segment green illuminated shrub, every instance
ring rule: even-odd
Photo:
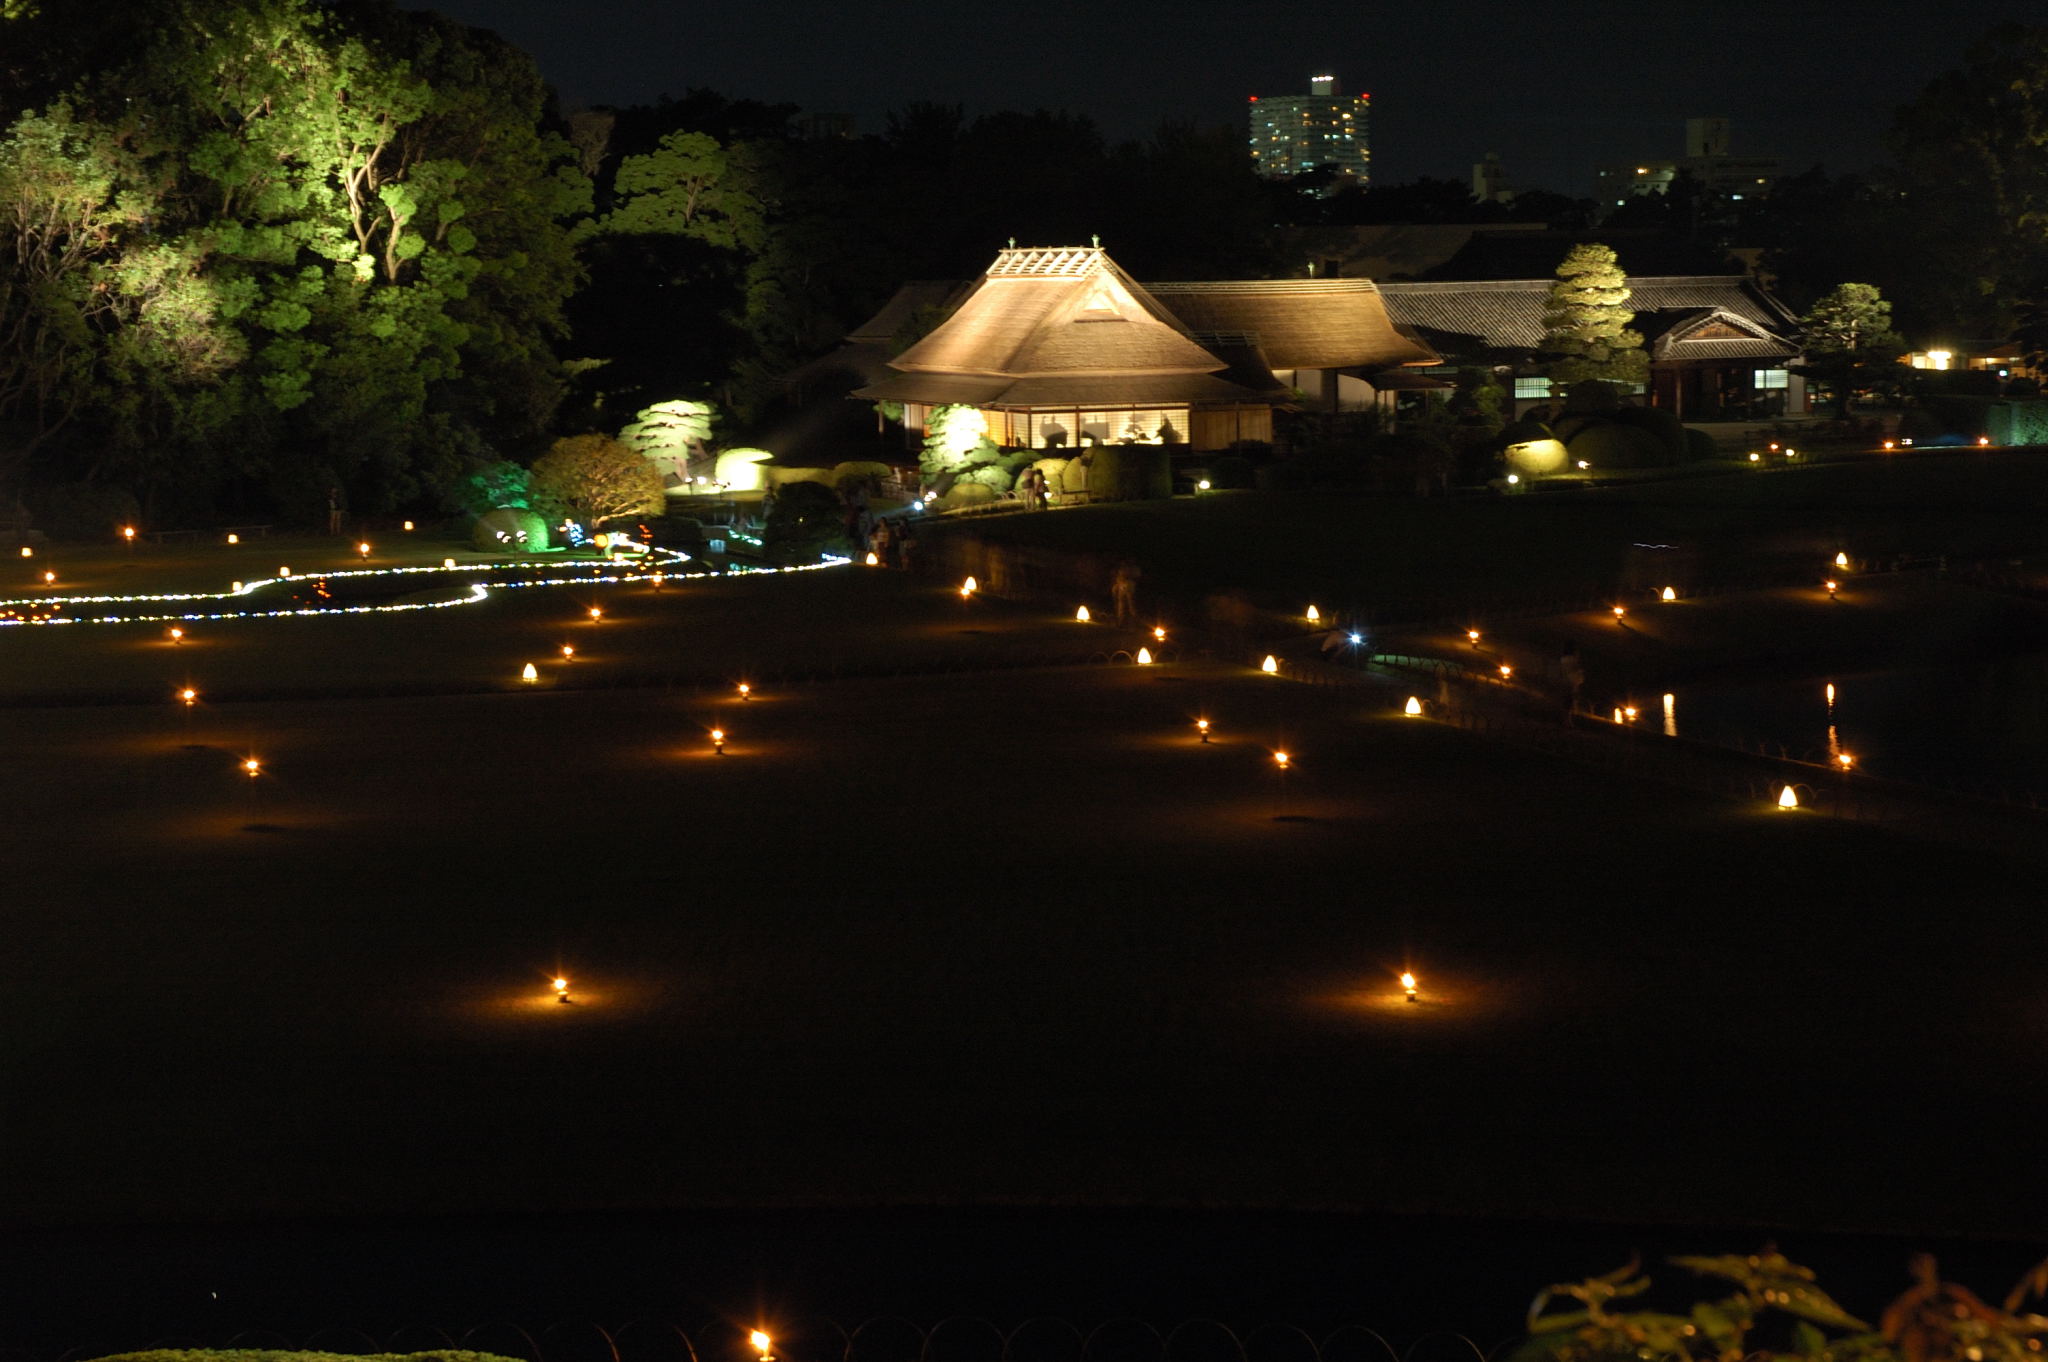
[[[997,463],[980,466],[964,473],[955,485],[978,484],[987,487],[997,496],[1012,490],[1016,474]]]
[[[956,510],[993,503],[997,497],[996,492],[986,484],[964,479],[956,482],[937,502],[937,509],[944,511]]]
[[[1062,469],[1059,490],[1072,494],[1086,493],[1089,489],[1089,463],[1095,455],[1091,452],[1069,459]]]
[[[533,552],[548,549],[550,542],[548,524],[539,514],[529,509],[505,507],[488,511],[477,519],[472,532],[473,542],[481,549],[511,552]]]

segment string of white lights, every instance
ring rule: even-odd
[[[18,615],[18,610],[47,611],[93,605],[136,606],[239,599],[281,582],[387,578],[415,574],[465,574],[560,570],[560,563],[526,561],[461,565],[444,564],[299,573],[239,583],[228,592],[169,593],[110,596],[61,596],[0,600],[0,625],[103,624],[206,622],[394,613],[445,608],[482,602],[496,589],[630,584],[657,581],[694,581],[723,577],[778,574],[849,565],[852,559],[830,554],[818,563],[778,567],[735,566],[726,571],[675,572],[668,569],[692,561],[691,555],[677,550],[655,549],[648,552],[658,565],[638,572],[598,572],[490,583],[472,582],[469,595],[449,600],[348,606],[226,610],[194,610],[147,613],[63,614]],[[592,563],[593,568],[613,565]]]

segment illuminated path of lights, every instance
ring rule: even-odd
[[[229,591],[95,596],[54,596],[0,600],[0,625],[107,624],[220,621],[394,613],[445,608],[482,602],[496,589],[604,585],[769,575],[845,566],[852,560],[832,555],[817,563],[790,567],[736,566],[725,572],[679,570],[692,559],[681,551],[656,548],[646,552],[649,563],[630,571],[617,561],[590,562],[591,572],[487,583],[471,581],[469,594],[445,600],[264,609],[252,601],[240,609],[217,603],[247,600],[266,587],[284,583],[417,578],[422,579],[562,570],[563,563],[528,560],[464,565],[452,564],[350,569],[278,576],[239,583]],[[98,613],[83,607],[105,607]]]

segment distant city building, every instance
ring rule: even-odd
[[[1370,176],[1369,122],[1370,95],[1344,96],[1334,75],[1313,76],[1309,95],[1251,96],[1249,106],[1250,151],[1258,174],[1273,178],[1288,178],[1327,166],[1335,169],[1336,179],[1331,189],[1367,186]]]
[[[1472,165],[1472,196],[1481,203],[1511,203],[1517,192],[1508,186],[1504,167],[1498,154],[1489,152],[1483,161]]]
[[[851,140],[855,135],[855,124],[853,114],[840,112],[805,111],[796,116],[794,128],[800,138],[812,141],[835,140]]]
[[[1667,192],[1682,171],[1709,193],[1735,201],[1767,192],[1771,183],[1783,172],[1779,159],[1766,157],[1739,157],[1732,154],[1731,123],[1724,117],[1686,119],[1685,156],[1674,160],[1643,160],[1596,167],[1595,199],[1605,211],[1622,205],[1629,196]]]

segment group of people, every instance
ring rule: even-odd
[[[908,519],[891,520],[886,518],[871,517],[863,536],[856,541],[862,554],[873,553],[879,566],[912,570],[915,552],[915,534]]]
[[[1033,465],[1023,470],[1018,477],[1015,487],[1016,496],[1024,503],[1027,510],[1043,510],[1048,504],[1048,483],[1043,469]]]

